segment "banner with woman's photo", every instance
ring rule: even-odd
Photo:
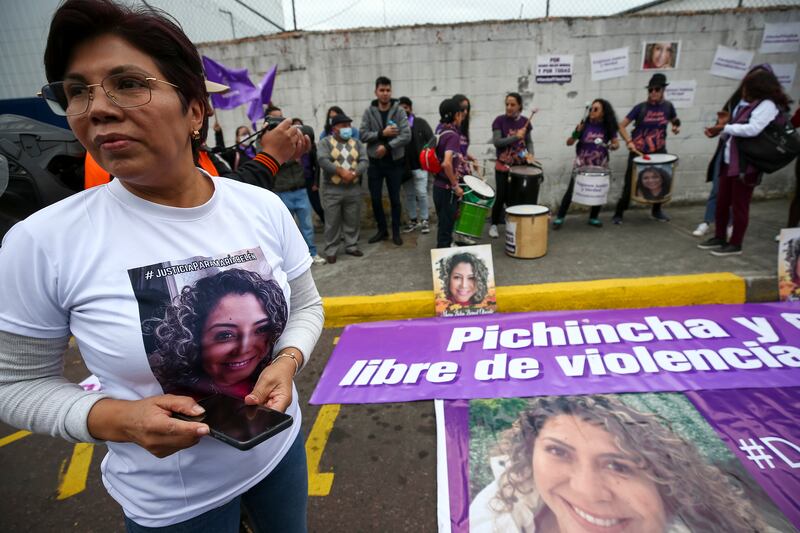
[[[651,393],[437,401],[439,481],[439,531],[456,533],[533,532],[553,531],[682,533],[695,532],[790,532],[800,525],[800,407],[798,401],[800,389],[751,389],[681,393]]]
[[[435,305],[436,316],[461,316],[490,314],[496,312],[496,303],[495,286],[491,246],[485,245],[431,249],[431,260]]]

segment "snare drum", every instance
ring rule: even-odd
[[[667,202],[671,199],[671,195],[674,183],[675,169],[679,157],[672,154],[648,154],[646,159],[640,155],[633,159],[635,171],[631,173],[631,199],[638,202],[650,204]]]
[[[549,210],[546,206],[534,205],[517,205],[506,208],[506,241],[505,250],[506,254],[513,257],[531,259],[543,256],[547,253],[547,244],[549,221]]]
[[[578,168],[576,172],[572,198],[573,202],[589,206],[605,205],[610,187],[610,171],[603,167],[587,166]]]
[[[506,197],[506,205],[511,206],[524,204],[531,205],[535,205],[538,201],[538,197],[540,186],[544,178],[542,169],[534,166],[527,166],[522,165],[510,167]]]
[[[461,200],[458,217],[454,229],[455,233],[475,238],[480,238],[488,214],[495,200],[495,191],[485,182],[474,176],[464,176],[464,194]]]

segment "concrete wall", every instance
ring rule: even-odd
[[[640,71],[643,40],[682,41],[679,69],[667,72],[669,80],[696,80],[698,87],[693,108],[678,110],[683,123],[679,136],[669,136],[668,151],[681,157],[674,195],[675,201],[705,201],[710,187],[704,182],[706,166],[717,142],[704,137],[702,128],[714,122],[716,112],[739,83],[708,74],[718,44],[757,52],[765,23],[800,21],[800,7],[783,10],[739,13],[646,15],[623,17],[493,22],[443,26],[403,27],[383,29],[292,34],[202,45],[200,52],[231,66],[248,68],[255,80],[276,62],[280,67],[272,101],[283,108],[286,116],[300,117],[319,131],[327,107],[336,104],[357,121],[373,97],[374,79],[381,74],[393,79],[394,96],[408,95],[414,101],[416,113],[435,124],[438,120],[438,103],[456,93],[464,93],[472,100],[471,152],[480,159],[494,158],[490,127],[493,118],[503,112],[504,93],[516,90],[524,95],[526,108],[538,106],[533,135],[536,155],[544,164],[546,179],[540,194],[540,204],[556,205],[563,193],[574,153],[564,142],[581,117],[585,103],[598,96],[610,100],[621,117],[646,96],[645,86],[653,71]],[[630,74],[626,77],[603,81],[591,81],[589,53],[626,46],[630,47]],[[547,85],[535,83],[535,58],[538,54],[575,54],[573,82],[563,85]],[[789,168],[766,178],[756,195],[780,195],[794,189],[794,179]],[[237,124],[247,123],[243,109],[219,112],[219,119],[229,141]],[[613,183],[611,198],[618,198],[627,152],[623,148],[612,156]],[[754,62],[798,63],[798,54],[756,54]],[[789,95],[798,101],[800,85],[796,79]]]

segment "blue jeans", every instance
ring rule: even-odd
[[[428,172],[421,169],[411,170],[411,178],[402,184],[406,194],[406,201],[408,214],[410,219],[417,220],[418,216],[418,212],[417,207],[419,207],[419,221],[427,221],[429,218],[429,213],[427,193],[428,183]]]
[[[716,207],[719,184],[719,179],[720,167],[722,160],[722,152],[715,158],[713,172],[712,186],[706,205],[703,221],[709,224],[713,223],[715,220]]]
[[[310,255],[313,257],[317,255],[317,249],[314,240],[314,236],[313,225],[311,215],[311,205],[305,187],[293,191],[281,192],[276,193],[280,198],[292,214],[297,216],[300,231],[309,249]]]
[[[126,533],[238,533],[240,529],[240,517],[242,508],[246,513],[250,522],[256,532],[276,532],[303,533],[307,532],[306,513],[308,493],[308,479],[306,458],[303,437],[300,431],[286,455],[272,472],[260,482],[241,495],[221,506],[186,521],[169,526],[153,528],[140,526],[125,516]]]

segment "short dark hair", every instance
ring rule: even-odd
[[[375,89],[376,89],[380,86],[390,86],[392,85],[391,81],[388,77],[382,76],[380,76],[376,79],[375,84]]]
[[[523,102],[522,97],[519,93],[515,92],[510,92],[506,94],[506,98],[510,97],[514,98],[517,102],[521,110],[523,107]]]
[[[264,113],[264,117],[266,117],[273,111],[280,111],[282,112],[281,108],[278,107],[270,103],[267,107]]]
[[[413,109],[413,105],[412,101],[409,97],[405,96],[401,96],[399,99],[399,104],[402,105],[406,105],[409,107]]]
[[[211,111],[204,82],[205,76],[200,56],[195,46],[172,17],[164,11],[146,6],[133,8],[107,0],[66,0],[56,11],[52,19],[44,55],[45,72],[48,82],[62,81],[75,50],[84,43],[102,35],[115,35],[151,57],[167,81],[177,85],[176,90],[185,113],[190,102],[197,101],[203,106],[205,116],[201,130],[201,139],[205,139],[208,131],[208,117]],[[200,141],[191,143],[196,156]]]

